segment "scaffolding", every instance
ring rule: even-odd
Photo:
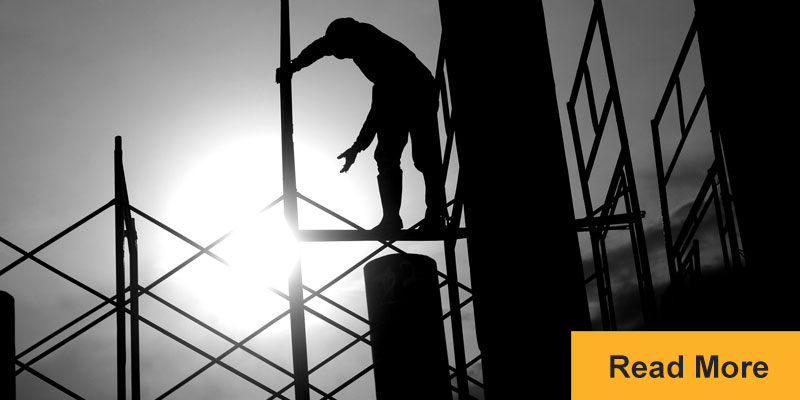
[[[241,340],[235,340],[152,290],[202,256],[207,256],[224,265],[229,262],[215,252],[215,248],[234,232],[227,232],[206,245],[200,244],[130,203],[123,164],[121,136],[115,138],[114,161],[115,197],[29,252],[0,235],[0,242],[19,253],[19,257],[0,270],[0,278],[29,259],[97,298],[97,304],[15,355],[16,375],[27,372],[72,398],[81,399],[79,392],[37,370],[37,363],[113,315],[116,321],[116,391],[118,399],[130,398],[136,400],[141,398],[140,326],[145,325],[206,359],[207,363],[154,398],[161,399],[169,397],[213,366],[221,367],[262,390],[269,399],[323,399],[335,399],[337,394],[373,370],[371,362],[330,390],[323,390],[312,382],[313,374],[359,343],[369,345],[369,322],[366,317],[327,297],[324,292],[346,277],[361,269],[365,264],[384,250],[406,253],[395,244],[400,241],[434,241],[443,243],[445,261],[444,272],[439,271],[440,288],[447,291],[447,305],[441,321],[448,326],[452,365],[450,367],[452,391],[461,399],[476,398],[483,389],[479,371],[476,376],[467,372],[480,369],[480,354],[467,360],[462,312],[472,301],[472,289],[459,280],[456,262],[456,244],[467,236],[462,222],[463,204],[458,183],[454,195],[448,202],[447,230],[436,235],[415,230],[419,223],[406,230],[392,234],[378,234],[365,229],[340,214],[305,196],[297,190],[295,174],[292,122],[291,82],[280,85],[282,126],[283,194],[260,210],[264,212],[282,204],[286,221],[299,242],[336,242],[377,241],[376,249],[319,288],[311,288],[303,283],[300,259],[292,270],[287,293],[272,287],[263,287],[289,303],[288,308]],[[104,294],[37,257],[46,248],[111,208],[114,208],[115,234],[115,292],[112,297]],[[139,283],[138,237],[134,216],[155,226],[192,247],[195,253],[147,285]],[[197,328],[215,336],[228,344],[227,350],[215,355],[206,351],[139,312],[139,302],[144,298],[155,301],[177,314]],[[307,315],[312,315],[350,336],[351,341],[314,365],[309,365],[305,320]],[[287,317],[290,321],[293,365],[291,371],[249,347],[251,340]],[[454,154],[455,132],[453,128],[446,74],[446,61],[441,44],[435,76],[439,85],[446,139],[442,167],[446,176]],[[259,380],[228,363],[225,358],[237,350],[243,351],[289,379],[290,383],[278,386]],[[300,200],[353,228],[346,230],[298,229],[298,204]],[[318,299],[362,324],[364,331],[357,332],[308,306],[311,299]],[[289,61],[289,1],[281,0],[281,64]]]
[[[578,68],[567,107],[578,169],[579,182],[586,217],[576,221],[580,231],[588,231],[590,235],[594,272],[584,280],[587,285],[595,280],[603,330],[617,330],[617,322],[612,291],[611,270],[609,263],[606,242],[609,232],[615,230],[629,230],[630,244],[639,292],[640,307],[645,327],[654,328],[656,321],[656,304],[642,220],[646,214],[640,208],[623,111],[603,8],[601,0],[595,0],[585,40],[578,64]],[[612,109],[618,133],[619,151],[610,159],[616,159],[607,192],[599,206],[592,201],[590,184],[595,163]],[[609,88],[599,114],[589,66],[589,57],[596,35],[599,35],[602,57]],[[580,127],[576,111],[576,105],[582,88],[585,88],[593,136],[588,158],[584,154]],[[624,209],[621,213],[618,209],[621,201]]]
[[[664,239],[670,280],[672,284],[679,285],[687,280],[701,276],[700,243],[696,236],[700,227],[710,208],[713,204],[724,270],[738,269],[743,266],[742,250],[737,231],[737,224],[723,148],[719,130],[715,125],[713,115],[708,114],[710,137],[713,151],[712,158],[705,177],[687,214],[682,221],[673,222],[669,191],[669,183],[688,138],[702,108],[708,101],[706,86],[702,88],[687,118],[680,77],[690,51],[697,42],[698,20],[694,17],[682,46],[655,115],[651,122],[659,196],[660,200]],[[660,129],[667,107],[673,98],[678,112],[679,138],[671,158],[665,162],[663,140]],[[700,47],[700,58],[702,63],[703,52]],[[673,235],[673,229],[677,230],[677,235]]]

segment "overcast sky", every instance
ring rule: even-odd
[[[278,65],[278,0],[138,0],[0,0],[0,235],[29,250],[113,198],[113,137],[122,136],[131,204],[205,245],[280,195],[280,106],[273,72]],[[299,191],[368,229],[381,218],[372,149],[362,153],[349,173],[340,175],[337,155],[352,144],[370,105],[370,85],[351,61],[324,59],[296,75],[293,81],[295,134]],[[604,2],[642,207],[646,211],[651,265],[658,286],[666,279],[650,123],[693,16],[692,0],[608,0]],[[432,70],[435,66],[441,29],[437,1],[346,0],[318,2],[292,1],[292,55],[321,35],[332,18],[348,16],[371,23],[407,45]],[[98,300],[28,260],[0,279],[0,287],[17,297],[17,351],[27,348],[54,329],[97,304]],[[231,278],[212,261],[202,259],[155,290],[238,340],[269,319],[240,317],[220,304],[249,312],[229,301],[237,291],[210,291],[212,282],[236,288],[249,277]],[[109,398],[114,391],[114,322],[110,319],[35,365],[86,398]],[[566,108],[592,6],[591,0],[545,0],[544,5],[564,136],[572,172],[575,166]],[[39,257],[108,295],[113,293],[113,218],[110,210],[44,252]],[[143,330],[144,396],[154,398],[204,364],[206,360],[152,330]],[[370,243],[301,247],[307,285],[316,289],[376,248]],[[142,282],[146,285],[193,253],[192,249],[137,217],[142,257]],[[262,390],[214,366],[172,397],[219,399],[220,381],[245,398],[263,396]],[[678,211],[692,196],[707,167],[707,143],[699,141],[676,176],[674,211]],[[341,364],[312,375],[312,383],[329,390],[368,364],[369,347],[357,345]],[[408,226],[423,215],[421,175],[413,169],[408,150],[404,155],[404,199],[402,215]],[[312,365],[349,340],[348,336],[310,317],[309,344]],[[142,311],[216,355],[227,349],[225,343],[176,323],[170,313],[150,300]],[[330,295],[366,316],[360,272],[333,287]],[[288,348],[274,345],[287,338],[285,325],[257,338],[252,346],[290,368]],[[64,397],[25,372],[18,377],[20,395],[44,399]],[[288,383],[237,352],[230,359],[262,380],[274,380],[277,389]],[[299,217],[303,228],[329,228],[341,226],[304,206]],[[635,295],[630,265],[617,269],[618,302]],[[695,57],[690,59],[684,81],[686,98],[697,96],[701,74]],[[443,265],[438,244],[402,244],[403,250],[432,254]],[[366,375],[346,398],[371,398],[371,375]],[[20,255],[0,244],[0,268]],[[631,328],[638,323],[634,306],[630,312],[620,314]],[[362,323],[345,319],[344,324],[360,334],[367,330]],[[275,255],[288,246],[279,242],[261,252]],[[467,308],[468,345],[476,352]],[[467,264],[463,245],[459,249],[460,266]],[[235,258],[235,245],[219,251]],[[592,73],[601,89],[603,70]],[[277,297],[261,294],[257,301],[276,301]],[[577,182],[572,182],[577,207]],[[602,178],[595,188],[606,190]],[[470,283],[466,270],[459,276]]]

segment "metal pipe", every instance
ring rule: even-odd
[[[130,212],[128,208],[126,223],[128,228],[126,232],[128,241],[128,247],[130,255],[130,274],[131,296],[131,350],[131,400],[138,400],[141,398],[140,385],[141,387],[140,370],[139,310],[139,301],[138,266],[138,254],[137,235],[133,218],[130,217]]]
[[[115,240],[116,262],[116,310],[117,332],[117,396],[119,400],[126,400],[126,364],[125,301],[124,240],[124,180],[122,168],[122,140],[120,136],[115,136],[114,162],[115,184]]]
[[[310,399],[308,364],[303,298],[302,275],[299,258],[289,277],[290,316],[292,343],[293,363],[295,382],[295,399],[300,400],[306,400]],[[284,215],[288,226],[295,233],[298,229],[298,220],[297,197],[293,134],[291,80],[287,79],[280,83],[282,142],[283,183],[284,201]],[[290,48],[290,29],[289,6],[288,0],[281,0],[280,66],[287,69],[291,63]]]
[[[614,107],[617,128],[618,128],[621,151],[620,157],[624,159],[626,174],[626,186],[629,192],[634,194],[628,196],[631,206],[631,211],[637,216],[640,212],[640,206],[638,201],[636,184],[632,171],[632,164],[626,126],[624,118],[614,64],[611,55],[610,42],[601,2],[597,0],[596,5],[600,8],[599,19],[600,37],[604,52],[610,87],[610,95],[613,95]],[[644,307],[645,324],[652,329],[656,322],[656,306],[655,297],[647,254],[646,243],[642,240],[637,249],[641,258],[642,278],[645,292]],[[643,229],[639,221],[635,226],[637,236],[644,237]]]

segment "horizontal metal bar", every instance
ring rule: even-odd
[[[376,232],[368,230],[298,230],[298,240],[305,242],[321,242],[374,241],[441,241],[447,239],[449,235],[443,231],[439,233],[423,232],[415,230],[402,230],[394,233]],[[456,238],[461,239],[466,238],[466,228],[457,228],[455,234]]]
[[[329,288],[348,275],[356,270],[362,265],[367,262],[389,246],[388,244],[383,244],[378,248],[359,261],[335,278],[330,281],[326,284],[321,287],[317,292],[314,292],[303,300],[307,303],[310,300],[316,297],[317,293],[321,293]]]
[[[642,215],[636,215],[632,213],[626,213],[624,214],[618,214],[606,216],[591,217],[575,219],[573,224],[576,229],[581,230],[588,230],[594,227],[608,227],[615,224],[628,224],[636,222],[639,219],[643,218]]]

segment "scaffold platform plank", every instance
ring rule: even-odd
[[[440,241],[450,239],[461,239],[466,238],[466,228],[458,228],[453,232],[425,232],[417,230],[402,230],[394,233],[376,232],[366,230],[298,230],[297,239],[303,242],[325,242],[348,241]]]

